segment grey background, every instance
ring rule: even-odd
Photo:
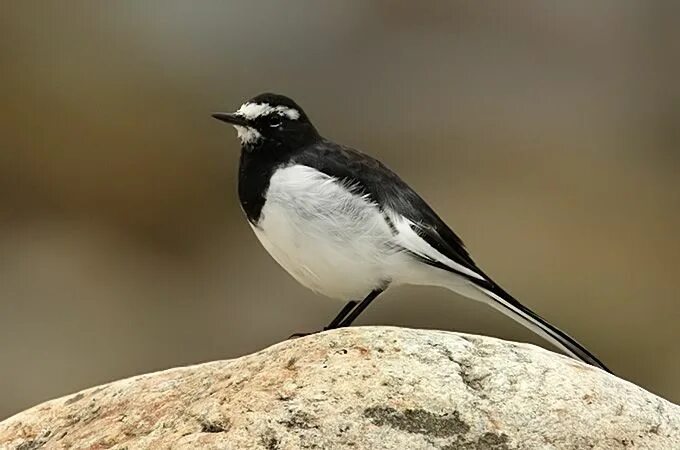
[[[679,314],[677,281],[680,274],[679,122],[680,116],[680,16],[677,4],[610,0],[598,2],[429,2],[399,5],[388,1],[208,2],[4,1],[0,9],[0,419],[46,399],[121,377],[179,365],[238,356],[277,342],[294,331],[314,330],[325,324],[342,305],[307,292],[278,267],[256,240],[239,210],[235,191],[238,149],[234,131],[210,118],[211,111],[236,109],[244,99],[270,89],[296,98],[326,137],[361,148],[385,161],[417,189],[465,240],[478,263],[519,299],[584,343],[619,375],[673,401],[680,402]],[[541,344],[541,340],[491,309],[435,288],[407,288],[391,290],[362,316],[359,323],[458,330]]]

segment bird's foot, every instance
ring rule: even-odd
[[[307,333],[295,333],[289,336],[287,340],[308,336],[310,335],[319,333],[323,331],[327,331],[328,330],[338,328],[336,327],[325,327],[321,330]]]
[[[301,333],[295,333],[289,336],[287,340],[299,338],[307,336],[318,333],[320,331],[315,331],[317,332]]]

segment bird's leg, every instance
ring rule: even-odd
[[[384,291],[384,289],[377,289],[369,293],[367,297],[346,316],[336,327],[346,327],[351,325],[352,323],[363,311],[376,297]]]
[[[354,300],[347,303],[340,311],[332,321],[325,327],[321,331],[337,328],[341,322],[348,314],[359,302]],[[315,332],[311,333],[296,333],[290,336],[289,339],[293,338],[302,337],[312,334],[317,333]]]
[[[330,322],[328,326],[324,327],[323,331],[337,328],[350,326],[353,322],[376,297],[384,291],[384,288],[374,290],[357,305],[358,301],[349,301],[342,309],[334,319]],[[295,333],[288,338],[288,339],[306,336],[314,333]]]
[[[359,302],[352,300],[346,304],[332,321],[324,328],[324,332],[326,330],[337,328],[345,317],[350,313]]]

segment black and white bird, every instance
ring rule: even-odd
[[[498,285],[475,264],[461,240],[417,193],[397,175],[379,161],[359,151],[323,138],[317,131],[303,110],[291,98],[266,92],[253,98],[233,113],[214,113],[213,117],[235,126],[241,145],[238,191],[241,205],[256,236],[275,260],[301,284],[318,293],[348,302],[326,329],[348,326],[381,293],[390,286],[407,284],[445,287],[466,297],[487,303],[540,335],[572,357],[605,370],[605,366],[591,353],[575,340],[520,303]]]

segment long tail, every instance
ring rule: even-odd
[[[486,296],[486,302],[496,309],[512,318],[563,350],[566,354],[586,363],[612,373],[602,362],[572,337],[554,326],[522,304],[492,281],[470,280],[470,284]]]

